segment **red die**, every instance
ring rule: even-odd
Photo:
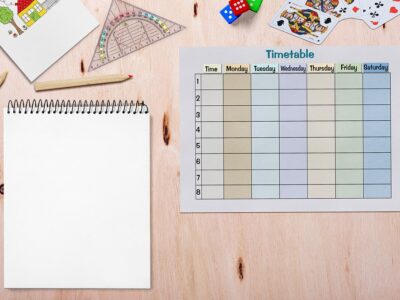
[[[246,12],[251,9],[250,8],[249,5],[246,0],[232,0],[228,2],[232,10],[234,15],[237,16],[241,15],[242,13]]]

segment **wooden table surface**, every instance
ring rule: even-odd
[[[198,0],[198,16],[194,17],[194,0],[138,0],[129,2],[186,26],[186,30],[94,72],[92,74],[133,73],[137,75],[135,79],[120,85],[104,86],[48,92],[35,94],[33,87],[4,53],[0,52],[0,71],[9,70],[10,74],[0,92],[1,105],[6,106],[9,99],[144,99],[149,106],[152,114],[151,190],[152,195],[152,290],[0,290],[0,299],[207,299],[400,299],[400,213],[333,213],[179,214],[180,139],[179,134],[179,47],[188,46],[312,46],[308,43],[271,28],[267,24],[283,1],[265,1],[258,15],[246,14],[234,26],[228,26],[219,15],[219,10],[227,4],[228,0]],[[360,20],[341,21],[323,45],[395,45],[400,43],[400,17],[373,32]],[[101,25],[42,76],[40,80],[58,79],[87,76],[86,72],[81,73],[81,60],[87,70],[101,29]],[[85,0],[84,2],[102,24],[109,8],[109,0]],[[3,281],[3,260],[0,259],[0,282]],[[0,228],[1,242],[4,231]],[[0,258],[4,248],[0,247]]]

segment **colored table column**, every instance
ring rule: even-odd
[[[196,172],[196,180],[200,180],[202,189],[201,194],[201,199],[223,199],[223,76],[221,72],[221,65],[205,65],[201,77],[201,95],[196,94],[196,109],[199,102],[201,104],[200,108],[201,128],[196,127],[196,137],[201,136],[201,141],[196,140],[196,153],[201,150],[201,170],[200,179]]]
[[[364,64],[363,84],[364,90],[364,165],[364,198],[391,198],[391,129],[390,122],[391,118],[390,99],[391,77],[388,64]]]
[[[363,82],[362,65],[358,64],[337,64],[336,67],[336,165],[336,198],[363,198],[363,169],[364,167],[363,160]]]
[[[306,65],[290,64],[280,65],[279,83],[280,95],[279,93],[280,145],[280,158],[279,162],[280,176],[280,198],[307,198],[307,95],[307,82]]]
[[[334,64],[309,64],[308,69],[307,81],[308,93],[307,101],[308,103],[308,183],[308,198],[335,198],[335,185],[336,183],[335,174],[335,85]]]
[[[252,176],[252,198],[279,198],[279,76],[277,72],[278,65],[253,65],[251,82],[252,84]]]
[[[224,65],[224,112],[223,110],[224,121],[224,198],[229,199],[250,199],[252,192],[251,187],[252,167],[251,162],[252,158],[251,151],[251,76],[249,73],[249,65]]]

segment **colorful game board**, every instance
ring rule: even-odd
[[[236,210],[240,207],[245,210],[281,205],[287,210],[318,209],[339,210],[368,209],[368,200],[378,201],[383,204],[393,199],[392,148],[392,118],[393,72],[396,68],[390,57],[356,57],[342,54],[342,47],[338,54],[335,50],[317,49],[307,52],[313,59],[294,59],[295,54],[306,56],[305,51],[295,52],[262,51],[264,59],[249,59],[256,50],[243,51],[243,55],[227,55],[223,59],[218,50],[187,50],[182,57],[183,76],[192,80],[183,90],[182,100],[187,108],[181,113],[187,117],[182,128],[188,135],[183,134],[182,205],[190,200],[200,207],[214,207],[206,210]],[[358,207],[342,206],[345,198],[350,203],[359,203]],[[275,55],[293,58],[291,59],[265,59]],[[333,57],[327,60],[320,53],[332,52]],[[195,55],[197,63],[189,63],[191,55]],[[298,203],[308,203],[304,207]],[[226,50],[222,53],[228,53],[233,50]],[[203,51],[207,53],[202,60]]]
[[[30,81],[34,81],[39,76],[73,47],[95,28],[98,26],[98,22],[84,5],[81,0],[70,0],[66,1],[52,0],[0,0],[0,35],[1,47],[26,76]]]

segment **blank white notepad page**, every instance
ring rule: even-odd
[[[4,228],[4,288],[150,288],[150,209],[149,178],[150,174],[149,115],[115,114],[9,114],[4,110],[4,153],[5,175]]]

